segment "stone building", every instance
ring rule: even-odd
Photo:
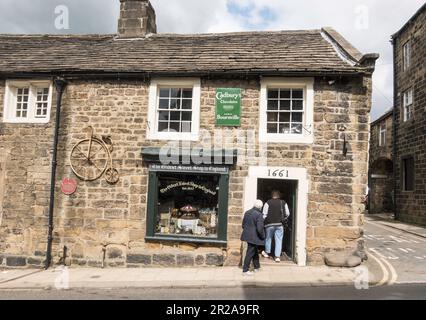
[[[273,189],[279,189],[290,206],[292,218],[286,231],[284,249],[289,259],[299,265],[324,263],[324,253],[356,248],[361,240],[364,208],[362,201],[368,178],[368,155],[372,76],[377,54],[363,55],[330,27],[319,30],[185,35],[156,33],[155,12],[148,0],[122,0],[118,35],[59,36],[49,35],[1,35],[0,40],[0,99],[4,106],[0,111],[0,266],[42,266],[45,260],[77,266],[174,266],[235,265],[239,262],[241,222],[244,210],[249,209],[256,198],[267,199]],[[53,192],[49,181],[53,177]]]
[[[426,111],[426,3],[416,13],[397,33],[393,35],[395,84],[394,93],[395,91],[394,138],[395,142],[394,151],[395,177],[395,217],[402,221],[426,225]]]
[[[393,191],[394,187],[393,170],[393,141],[392,137],[393,129],[393,110],[390,110],[373,122],[371,124],[370,150],[369,169],[369,213],[376,213],[393,212]]]

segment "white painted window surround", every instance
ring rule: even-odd
[[[387,128],[386,124],[386,120],[380,125],[379,140],[379,146],[386,146],[386,132]]]
[[[7,80],[4,101],[3,123],[27,123],[44,124],[49,122],[52,102],[53,86],[51,81],[39,80],[32,80],[28,81],[20,80]]]
[[[411,66],[411,40],[408,40],[403,46],[403,71],[407,71]]]
[[[413,118],[413,90],[412,88],[403,93],[403,102],[404,118],[404,122],[406,122]]]
[[[259,126],[259,141],[263,143],[287,143],[312,144],[314,140],[313,120],[314,114],[314,78],[263,78],[261,82],[260,103]],[[303,134],[279,133],[267,133],[267,110],[268,90],[271,89],[303,89],[304,100],[303,115]]]
[[[199,141],[200,117],[201,93],[201,82],[199,78],[163,78],[161,79],[152,79],[149,90],[149,102],[148,119],[147,140],[189,141]],[[158,132],[158,117],[159,91],[161,87],[166,88],[193,88],[192,97],[192,119],[191,132]]]

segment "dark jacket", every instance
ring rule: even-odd
[[[261,211],[255,208],[253,208],[245,213],[242,226],[243,230],[241,238],[241,241],[256,245],[264,245],[265,234],[264,233],[264,225],[263,216]]]
[[[270,199],[265,205],[263,211],[263,216],[265,219],[264,223],[265,227],[274,226],[283,226],[284,220],[290,216],[290,214],[287,203],[283,200],[279,199]]]

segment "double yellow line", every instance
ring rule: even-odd
[[[383,273],[382,279],[376,284],[372,286],[374,287],[386,285],[392,285],[396,283],[398,276],[398,275],[394,267],[384,258],[380,257],[380,253],[378,253],[373,247],[372,249],[368,249],[368,256],[374,259],[380,267]]]

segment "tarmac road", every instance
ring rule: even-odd
[[[399,284],[426,283],[426,239],[409,233],[385,226],[376,221],[367,218],[365,226],[365,235],[366,245],[368,250],[369,260],[366,265],[371,273],[383,284]]]
[[[365,290],[357,290],[353,287],[305,287],[299,288],[295,287],[285,288],[247,288],[207,289],[121,289],[105,290],[101,289],[65,290],[60,291],[54,290],[33,290],[29,291],[11,290],[0,290],[0,300],[213,300],[324,300],[403,300],[407,299],[414,300],[426,300],[426,285],[411,285],[406,285],[384,286],[372,288]]]

